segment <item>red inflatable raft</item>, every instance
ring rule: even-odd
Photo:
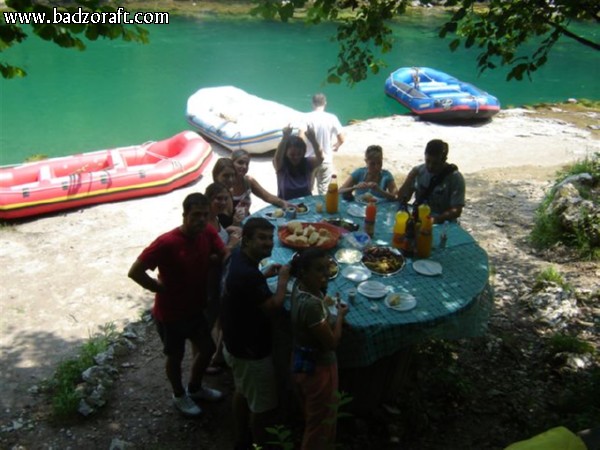
[[[203,138],[191,131],[184,131],[166,140],[133,146],[97,151],[64,157],[59,157],[0,169],[0,219],[13,219],[32,216],[99,203],[108,202],[168,192],[196,180],[212,158],[212,148]]]

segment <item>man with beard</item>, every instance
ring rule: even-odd
[[[409,173],[398,192],[398,199],[402,202],[408,202],[414,193],[416,204],[428,204],[431,209],[431,214],[435,223],[443,223],[447,221],[453,221],[460,217],[465,203],[465,183],[462,175],[454,164],[447,164],[448,144],[442,140],[437,139],[429,141],[425,150],[425,163],[414,167]]]

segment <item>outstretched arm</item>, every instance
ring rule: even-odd
[[[279,207],[282,208],[292,207],[292,205],[285,201],[286,200],[281,199],[270,193],[259,184],[257,180],[250,176],[247,176],[249,181],[252,193],[266,202]]]

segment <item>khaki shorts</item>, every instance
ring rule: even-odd
[[[249,408],[252,413],[263,413],[274,409],[278,406],[277,389],[277,381],[276,381],[273,361],[271,356],[261,359],[255,360],[238,358],[230,354],[224,345],[223,352],[225,360],[232,370],[236,390],[246,399]]]

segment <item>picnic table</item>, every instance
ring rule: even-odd
[[[387,276],[372,275],[370,280],[376,280],[396,292],[407,292],[416,299],[416,305],[411,310],[401,311],[390,308],[383,299],[367,298],[359,292],[346,317],[347,324],[337,351],[341,385],[345,381],[355,399],[359,390],[369,405],[382,400],[401,385],[415,345],[434,339],[457,339],[482,335],[486,329],[492,303],[493,293],[489,283],[489,264],[487,254],[469,233],[456,223],[446,225],[448,239],[444,249],[439,246],[442,225],[433,226],[433,248],[429,260],[438,262],[442,268],[441,275],[429,276],[417,272],[413,266],[416,259],[406,257],[406,263],[400,272]],[[306,214],[298,214],[296,220],[304,222],[318,222],[328,218],[348,219],[362,226],[363,219],[359,217],[362,205],[358,202],[341,200],[338,214],[316,213],[315,202],[324,200],[319,196],[310,196],[293,200],[308,206]],[[393,226],[398,206],[396,202],[380,201],[377,205],[376,227],[370,244],[390,246]],[[339,292],[342,300],[346,300],[348,291],[357,287],[357,283],[341,275],[346,264],[339,263],[339,274],[329,282],[328,294],[332,296]],[[297,250],[286,247],[276,235],[271,260],[280,263],[288,263]],[[266,217],[274,221],[276,226],[285,226],[286,218],[273,218],[271,213],[277,208],[269,206],[252,215]],[[331,254],[348,245],[350,240],[342,235],[336,247],[330,250]],[[287,332],[280,330],[279,340]]]

